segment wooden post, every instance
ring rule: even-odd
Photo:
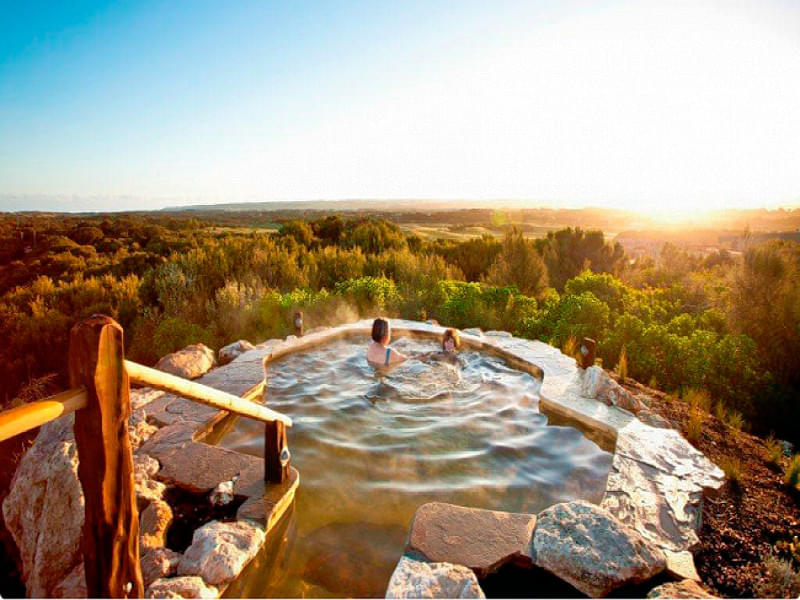
[[[294,329],[296,337],[302,337],[304,334],[304,322],[303,315],[302,311],[297,311],[294,313],[293,320]]]
[[[596,353],[596,340],[589,338],[583,338],[583,340],[580,348],[581,358],[582,356],[581,367],[584,369],[594,365]]]
[[[76,412],[74,430],[79,461],[78,474],[85,498],[85,515],[81,543],[84,560],[88,597],[103,598],[143,597],[144,589],[139,560],[139,525],[134,483],[132,452],[127,427],[130,414],[129,381],[124,365],[123,331],[120,325],[108,316],[94,315],[74,325],[70,334],[69,365],[70,380],[73,387],[84,386],[87,397],[87,407]]]
[[[265,423],[265,444],[264,449],[265,471],[264,481],[272,483],[282,483],[288,479],[290,466],[289,465],[291,456],[289,451],[285,425],[281,422],[277,421],[273,421]]]

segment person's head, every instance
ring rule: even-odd
[[[444,333],[442,341],[442,348],[444,352],[456,352],[460,347],[460,339],[459,335],[457,331],[453,329],[447,329]]]
[[[391,333],[389,321],[384,318],[376,318],[373,323],[371,336],[374,341],[380,344],[386,344],[389,342]]]

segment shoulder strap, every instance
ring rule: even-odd
[[[387,347],[386,349],[385,360],[385,365],[388,366],[390,357],[391,350],[392,349]]]

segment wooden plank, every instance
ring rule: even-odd
[[[126,360],[125,367],[131,381],[138,384],[152,386],[209,406],[265,422],[279,421],[286,426],[292,426],[292,421],[289,417],[248,400],[233,395],[201,384],[178,377]]]
[[[265,424],[265,443],[264,450],[265,472],[264,480],[271,483],[282,483],[289,477],[290,461],[290,454],[288,448],[288,442],[285,427],[281,422],[269,422]]]
[[[143,597],[144,589],[139,560],[139,521],[135,494],[132,453],[127,427],[130,415],[129,381],[124,367],[123,330],[113,319],[98,314],[73,326],[70,336],[69,367],[71,385],[85,387],[88,405],[76,413],[74,431],[79,460],[78,473],[85,499],[85,515],[81,543],[84,561],[88,596],[103,598]]]
[[[29,403],[15,408],[0,412],[0,442],[45,424],[63,415],[68,414],[85,407],[87,402],[87,398],[85,390],[81,388],[66,391],[39,401]]]

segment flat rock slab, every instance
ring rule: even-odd
[[[627,584],[642,583],[665,569],[665,556],[659,549],[642,538],[638,533],[619,522],[614,516],[597,506],[583,500],[553,505],[539,513],[533,540],[533,553],[535,564],[574,586],[578,590],[592,597],[604,597],[614,590]]]
[[[468,508],[444,503],[435,502],[422,505],[417,510],[413,519],[406,549],[407,554],[419,557],[429,562],[445,562],[467,566],[480,578],[487,576],[504,564],[512,562],[521,566],[529,566],[533,563],[529,550],[536,519],[535,515]]]
[[[724,472],[690,444],[676,430],[651,427],[634,419],[630,424],[619,431],[616,446],[616,453],[620,456],[640,462],[690,482],[696,486],[698,490],[712,493],[720,489],[725,483]]]
[[[684,581],[667,583],[654,588],[648,593],[647,598],[652,599],[662,598],[667,599],[715,599],[717,597],[710,594],[697,583],[691,580],[682,580]]]
[[[390,579],[385,598],[486,598],[473,571],[464,566],[445,563],[429,563],[415,560],[405,556],[400,559]]]
[[[240,521],[225,523],[218,521],[212,521],[198,529],[193,534],[192,543],[185,552],[178,565],[178,575],[198,575],[207,583],[218,586],[229,582],[235,578],[255,555],[263,544],[265,536],[262,528],[246,521]]]
[[[161,578],[154,581],[147,590],[146,595],[147,598],[180,598],[213,599],[219,597],[219,592],[216,587],[207,585],[202,578],[195,576],[182,576],[184,577],[165,578]]]
[[[176,485],[196,493],[208,493],[221,482],[229,480],[235,475],[258,470],[263,473],[263,459],[240,453],[224,448],[196,442],[188,443],[180,452],[167,453],[159,457],[161,468],[157,475],[158,479],[166,483]]]
[[[698,532],[701,526],[703,489],[688,478],[675,476],[650,465],[616,454],[612,463],[612,468],[607,480],[606,493],[600,505],[625,524],[635,529],[646,539],[664,549],[678,552],[693,549],[699,542]]]

